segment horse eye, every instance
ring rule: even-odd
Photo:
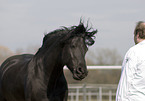
[[[77,47],[75,45],[71,45],[72,49],[73,48]]]

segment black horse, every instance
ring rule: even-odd
[[[0,101],[67,101],[68,89],[66,80],[64,76],[63,69],[64,65],[66,65],[72,73],[73,74],[73,78],[77,80],[81,80],[86,77],[88,72],[86,67],[85,56],[86,53],[88,49],[87,46],[89,45],[93,45],[94,43],[93,36],[94,38],[95,33],[97,33],[97,30],[93,30],[91,31],[87,28],[89,27],[84,27],[84,23],[80,23],[78,26],[74,26],[67,28],[65,27],[61,29],[59,29],[47,34],[43,39],[43,43],[41,47],[35,55],[29,54],[25,54],[13,56],[4,61],[5,62],[1,65],[0,72]]]

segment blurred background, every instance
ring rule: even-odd
[[[138,21],[144,21],[145,15],[145,7],[144,5],[145,1],[141,0],[123,0],[119,1],[113,0],[70,0],[40,0],[1,0],[0,3],[0,64],[7,58],[12,55],[28,53],[35,54],[37,50],[41,47],[42,40],[44,36],[44,34],[60,28],[63,26],[68,27],[79,24],[80,18],[82,18],[86,26],[89,20],[89,26],[99,30],[95,39],[95,44],[89,48],[89,50],[86,55],[86,61],[88,66],[92,66],[96,69],[89,69],[89,74],[85,79],[81,81],[77,81],[73,80],[71,73],[66,68],[64,71],[70,88],[69,99],[71,101],[114,101],[116,88],[119,81],[121,70],[121,66],[123,58],[128,49],[134,45],[133,34],[135,26]],[[100,69],[100,65],[101,66],[106,69]]]

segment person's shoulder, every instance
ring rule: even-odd
[[[131,56],[135,56],[136,54],[137,52],[138,54],[138,45],[135,45],[133,46],[127,51],[126,56],[130,57]]]
[[[130,58],[143,57],[145,57],[145,44],[141,43],[139,43],[135,45],[130,48],[126,53],[125,57]]]
[[[138,44],[133,46],[127,51],[131,52],[133,52],[137,51],[138,47]]]
[[[141,42],[131,47],[128,51],[131,52],[136,52],[145,51],[145,40],[143,44],[143,42]]]

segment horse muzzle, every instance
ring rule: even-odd
[[[76,80],[81,80],[85,78],[88,74],[88,73],[87,69],[81,68],[83,67],[79,67],[75,69],[74,68],[73,74],[73,78]]]

